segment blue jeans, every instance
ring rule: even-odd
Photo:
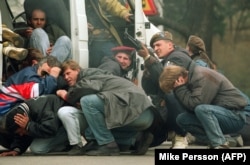
[[[66,130],[68,137],[70,145],[82,144],[82,141],[81,136],[84,135],[85,130],[88,126],[87,122],[82,111],[81,110],[71,106],[64,106],[59,109],[57,114],[58,114],[59,119],[62,121],[63,125]]]
[[[142,131],[150,127],[153,121],[154,116],[150,109],[145,110],[140,116],[140,117],[135,120],[129,124],[122,127],[111,129],[111,130],[107,128],[105,120],[104,107],[104,100],[94,94],[90,95],[84,96],[80,99],[80,102],[82,109],[89,126],[85,133],[86,139],[89,140],[93,139],[97,140],[98,144],[101,145],[107,144],[111,142],[115,141],[119,144],[129,145],[133,145],[135,141],[136,135],[139,131]]]
[[[62,36],[58,38],[54,44],[53,42],[53,47],[51,52],[50,55],[57,57],[57,58],[60,62],[64,62],[65,60],[72,59],[73,55],[72,54],[72,44],[70,38],[66,36]],[[47,56],[46,50],[50,47],[50,43],[49,38],[46,32],[41,28],[37,28],[35,29],[34,29],[30,38],[29,44],[30,47],[35,48],[41,51],[44,56]]]
[[[243,128],[245,122],[242,116],[243,114],[244,116],[244,111],[232,111],[222,107],[214,105],[210,105],[202,104],[203,105],[199,105],[194,109],[194,113],[190,112],[185,112],[179,115],[178,116],[176,120],[178,125],[193,135],[201,140],[202,140],[209,143],[212,147],[215,147],[224,144],[226,141],[224,134],[227,134],[236,133]]]
[[[32,142],[30,146],[30,149],[32,153],[37,154],[45,154],[51,152],[60,152],[66,150],[69,145],[67,134],[64,128],[65,127],[60,127],[58,130],[57,134],[53,137],[49,138],[35,138]]]

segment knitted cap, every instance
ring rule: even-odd
[[[115,55],[120,52],[121,52],[125,53],[129,55],[129,56],[131,60],[133,56],[135,51],[135,48],[126,46],[118,46],[111,49],[111,50],[114,54]]]
[[[113,48],[110,50],[114,53],[123,52],[128,52],[129,54],[133,52],[134,50],[135,52],[135,48],[131,47],[123,46],[118,46]]]
[[[187,44],[190,48],[193,53],[198,53],[195,51],[200,51],[200,50],[205,52],[206,50],[204,41],[199,37],[194,35],[191,35],[188,40]]]
[[[159,32],[153,35],[150,41],[150,45],[153,49],[153,46],[154,42],[161,40],[168,40],[172,41],[173,40],[172,33],[168,32],[170,31],[165,31],[163,32]]]

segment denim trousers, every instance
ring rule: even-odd
[[[32,153],[37,154],[45,154],[51,152],[59,152],[63,151],[68,148],[69,144],[67,134],[63,126],[61,126],[58,130],[55,136],[48,138],[35,138],[32,142],[30,146],[30,149]]]
[[[107,144],[111,142],[115,141],[119,144],[128,145],[133,145],[135,141],[136,136],[138,132],[145,130],[150,127],[153,121],[154,115],[153,117],[153,112],[149,109],[145,110],[137,119],[127,125],[124,126],[111,129],[111,130],[107,128],[105,120],[104,109],[104,100],[94,94],[90,95],[84,96],[80,99],[80,103],[84,114],[89,126],[87,130],[85,132],[86,139],[89,140],[93,139],[97,140],[98,144],[101,145]]]
[[[51,52],[50,55],[57,57],[57,58],[60,62],[64,62],[65,60],[72,59],[73,55],[72,54],[72,44],[70,38],[66,36],[62,36],[58,38],[54,44],[53,42],[53,47]],[[49,38],[46,32],[41,28],[37,28],[33,30],[33,31],[29,41],[29,45],[30,47],[35,48],[41,51],[44,56],[47,56],[46,50],[50,47],[50,43]]]
[[[244,111],[232,111],[220,106],[203,104],[198,106],[194,109],[194,113],[190,112],[185,112],[179,115],[178,116],[176,120],[178,125],[196,137],[203,141],[208,142],[208,145],[210,145],[214,147],[224,144],[226,141],[224,134],[229,134],[236,133],[243,128],[245,122],[242,116],[243,114],[244,116]]]
[[[82,111],[82,110],[76,108],[72,106],[64,106],[59,109],[57,114],[58,114],[59,119],[62,121],[63,125],[66,130],[68,137],[70,145],[82,144],[82,141],[81,136],[84,135],[85,131],[85,130],[88,126],[87,122]]]

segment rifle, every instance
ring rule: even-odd
[[[132,43],[134,46],[136,50],[138,50],[142,49],[142,43],[138,40],[133,37],[129,34],[128,35],[127,28],[125,28],[124,37],[125,39],[129,39]]]
[[[136,84],[137,86],[138,84],[138,78],[137,78],[139,71],[139,67],[140,61],[138,57],[137,59],[133,59],[135,60],[133,68],[132,77],[132,82]]]

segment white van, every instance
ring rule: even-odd
[[[85,12],[85,0],[36,0],[38,1],[33,0],[37,5],[42,6],[47,9],[47,13],[48,17],[54,20],[70,37],[72,41],[73,49],[73,59],[79,62],[80,66],[84,68],[88,67],[89,54],[88,51],[88,39],[87,20]],[[23,3],[28,0],[0,0],[0,23],[5,24],[14,31],[19,31],[26,27],[26,17],[24,8]],[[149,22],[144,13],[142,7],[142,0],[128,0],[126,1],[129,5],[134,14],[134,20],[132,32],[130,35],[144,43],[148,45],[151,37],[154,33],[160,30]],[[8,58],[2,55],[2,26],[0,26],[0,79],[0,85],[2,85],[3,76]],[[143,61],[140,57],[138,57],[140,64],[137,64],[137,67],[141,65]],[[126,27],[121,27],[122,25],[118,28],[125,31]],[[138,76],[141,77],[141,70],[140,68]],[[119,23],[114,22],[115,25],[119,26]],[[124,3],[125,1],[121,1]],[[140,86],[140,78],[139,81]]]

